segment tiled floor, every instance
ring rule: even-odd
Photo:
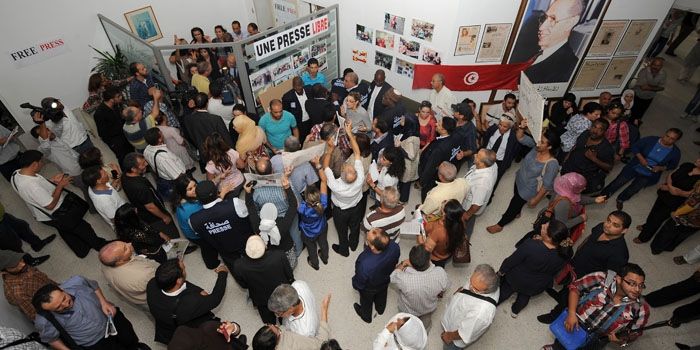
[[[352,303],[358,300],[358,294],[352,289],[350,280],[358,251],[345,258],[331,252],[329,264],[314,272],[305,262],[307,253],[303,253],[294,276],[310,284],[319,302],[326,293],[333,293],[330,311],[332,334],[345,349],[369,349],[375,336],[396,311],[396,291],[390,290],[387,311],[369,324],[362,322],[354,313]],[[472,265],[458,268],[448,265],[447,269],[452,285],[450,292],[464,283],[476,264],[489,263],[497,269],[503,259],[513,251],[513,244],[527,231],[538,209],[523,209],[522,216],[497,235],[487,234],[485,227],[496,222],[509,202],[517,163],[505,176],[490,207],[477,221],[472,241]],[[549,310],[554,301],[546,295],[535,296],[516,320],[509,316],[510,301],[501,306],[490,329],[473,347],[488,349],[535,349],[554,340],[547,327],[537,322],[535,316]],[[646,271],[648,292],[688,277],[698,266],[675,266],[670,258],[700,244],[700,235],[695,235],[682,244],[675,252],[652,256],[647,245],[637,245],[631,242],[638,232],[633,228],[643,222],[656,196],[654,188],[647,188],[627,203],[625,209],[633,216],[633,223],[626,237],[631,253],[630,261],[640,264]],[[667,128],[673,126],[681,128],[686,134],[679,144],[683,152],[683,161],[693,161],[698,155],[698,147],[691,142],[700,139],[700,134],[694,131],[699,125],[677,118],[694,93],[697,79],[690,84],[682,85],[676,82],[680,59],[667,57],[668,87],[655,100],[647,114],[642,131],[643,135],[660,134]],[[120,299],[106,284],[101,276],[97,255],[93,252],[83,260],[75,258],[60,239],[45,249],[53,258],[40,268],[56,280],[61,281],[76,273],[98,280],[107,296],[122,308],[143,341],[153,344],[153,322],[150,315]],[[253,306],[246,302],[246,293],[229,277],[226,295],[215,313],[222,318],[239,322],[250,339],[262,324]],[[649,331],[629,349],[672,349],[674,341],[694,345],[700,344],[700,321],[675,329],[665,328]],[[5,181],[0,181],[0,197],[7,211],[30,222],[33,229],[41,236],[49,235],[53,230],[32,220],[26,207]],[[199,255],[195,253],[186,257],[188,279],[206,289],[213,288],[215,274],[205,268]],[[614,201],[609,201],[606,205],[588,207],[588,226],[592,227],[603,220],[606,214],[614,209]],[[429,334],[429,349],[441,349],[439,321],[447,301],[443,301],[434,315],[433,330]],[[101,236],[109,239],[115,236],[98,215],[88,215],[87,219]],[[650,322],[666,319],[678,304],[652,310]],[[406,258],[413,241],[407,237],[401,241],[402,259]],[[419,194],[414,190],[408,208],[413,208],[419,199]],[[338,239],[334,232],[329,232],[329,241],[334,244]],[[2,315],[2,324],[18,316]],[[45,173],[51,174],[54,167],[48,166]],[[608,180],[622,167],[617,166]],[[159,344],[153,349],[164,349]],[[686,47],[678,52],[688,52]]]

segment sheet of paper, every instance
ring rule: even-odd
[[[10,135],[9,135],[4,143],[3,142],[2,148],[4,149],[5,147],[18,132],[19,128],[19,126],[15,126],[15,128],[11,131]]]
[[[185,239],[171,239],[169,242],[163,245],[163,248],[165,251],[168,259],[176,259],[174,258],[182,259],[187,248],[189,244],[189,240]]]
[[[325,151],[326,143],[324,142],[317,145],[304,149],[294,152],[286,152],[282,154],[282,158],[284,166],[286,167],[290,166],[294,168],[302,164],[310,161],[317,156],[321,156]]]
[[[245,173],[244,176],[247,182],[252,181],[256,181],[255,189],[262,187],[269,186],[274,186],[281,187],[282,185],[281,181],[283,174],[279,173],[275,174],[263,175],[254,174],[250,173]]]
[[[374,181],[377,181],[379,177],[379,173],[378,166],[376,162],[377,161],[372,161],[372,162],[369,168],[369,173],[371,177]]]
[[[400,225],[399,230],[400,234],[413,235],[420,235],[422,231],[422,224],[418,221],[415,220],[411,221],[405,221]]]

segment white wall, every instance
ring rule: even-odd
[[[676,8],[693,12],[700,13],[700,1],[694,0],[675,0],[673,7]]]
[[[207,35],[214,36],[213,29],[214,25],[220,24],[229,30],[231,21],[237,18],[244,26],[255,19],[252,0],[202,0],[186,5],[182,3],[163,0],[144,0],[95,1],[61,0],[47,2],[31,1],[5,1],[0,12],[0,32],[4,33],[2,41],[3,57],[0,61],[0,98],[27,132],[33,125],[26,111],[18,107],[23,101],[38,104],[41,98],[48,96],[58,97],[71,109],[82,105],[87,96],[87,81],[94,63],[93,57],[97,54],[87,45],[112,50],[96,14],[100,13],[126,28],[125,13],[151,4],[163,34],[163,38],[153,42],[157,44],[172,44],[173,34],[189,39],[191,26],[202,27]],[[9,57],[9,50],[31,46],[39,41],[62,37],[71,52],[19,69],[15,68]]]

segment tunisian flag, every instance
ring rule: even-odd
[[[513,90],[517,89],[521,71],[525,70],[532,63],[528,61],[523,63],[488,65],[446,65],[416,64],[414,70],[413,89],[431,89],[431,77],[437,73],[442,73],[445,77],[445,84],[451,91],[467,91],[504,90]]]

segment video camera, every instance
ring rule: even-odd
[[[63,111],[63,106],[58,99],[52,98],[44,98],[42,101],[42,107],[36,106],[26,102],[21,104],[19,107],[32,110],[33,111],[29,114],[33,116],[37,112],[41,113],[43,117],[42,121],[35,121],[35,123],[39,124],[43,123],[46,119],[50,120],[55,123],[58,123],[66,115]]]

